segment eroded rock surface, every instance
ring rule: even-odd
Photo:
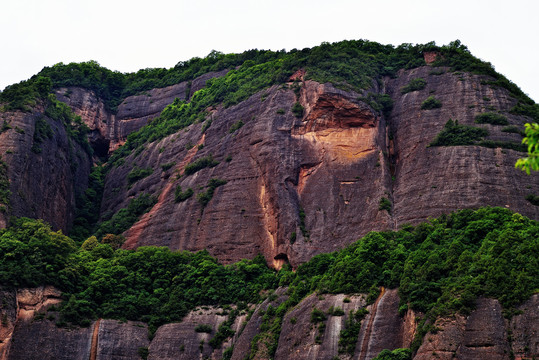
[[[55,315],[43,311],[57,300],[57,289],[40,287],[35,289],[5,290],[0,291],[2,303],[0,310],[3,320],[0,329],[0,359],[79,359],[83,360],[116,359],[138,359],[140,354],[148,353],[148,359],[221,359],[226,351],[232,360],[243,360],[249,353],[256,359],[269,359],[267,344],[272,339],[260,336],[264,313],[271,306],[275,309],[287,299],[287,289],[281,288],[259,305],[250,305],[251,313],[250,317],[247,310],[241,311],[232,324],[233,336],[214,349],[209,342],[217,334],[219,327],[230,315],[229,310],[212,307],[200,307],[192,311],[180,322],[160,326],[150,341],[147,325],[143,323],[99,319],[86,328],[58,328],[55,324]],[[383,350],[409,347],[416,331],[416,315],[410,310],[403,318],[398,315],[399,298],[397,289],[383,289],[374,304],[366,305],[366,295],[322,295],[312,294],[288,311],[283,319],[274,359],[348,359],[371,360]],[[414,360],[437,359],[473,359],[477,360],[510,359],[511,354],[520,360],[538,357],[539,335],[537,325],[539,296],[536,294],[518,308],[516,314],[509,320],[504,318],[499,301],[492,299],[480,299],[469,316],[458,315],[437,320],[434,332],[426,334]],[[351,312],[365,307],[368,312],[362,321],[353,356],[339,351],[339,338]],[[326,319],[314,324],[310,317],[315,308],[326,315]],[[206,325],[211,332],[196,332],[197,325]],[[27,312],[30,307],[39,311]],[[36,318],[39,312],[47,315]],[[339,308],[342,313],[334,313]]]

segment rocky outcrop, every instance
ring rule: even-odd
[[[0,338],[0,359],[114,359],[136,359],[146,355],[148,359],[222,359],[226,350],[229,359],[240,360],[251,354],[257,359],[269,359],[266,347],[271,338],[265,338],[261,332],[264,312],[271,306],[275,309],[287,299],[286,289],[281,288],[259,305],[250,305],[250,311],[241,311],[231,325],[234,334],[214,349],[209,342],[218,333],[219,327],[230,315],[229,310],[212,307],[199,307],[188,314],[181,322],[162,325],[150,338],[146,324],[137,322],[121,322],[114,320],[97,320],[87,328],[57,328],[54,322],[55,311],[39,319],[33,314],[20,312],[22,308],[30,306],[42,313],[52,301],[57,301],[56,290],[50,288],[22,289],[17,292],[18,305],[9,289],[2,291],[2,314],[7,314],[8,320],[3,319],[0,334],[5,334],[4,322],[13,324],[9,338]],[[383,289],[374,304],[366,305],[366,295],[322,295],[312,294],[288,311],[283,320],[274,359],[352,359],[369,360],[377,356],[382,350],[409,347],[416,331],[416,315],[410,311],[402,318],[398,313],[399,298],[397,289]],[[530,359],[539,356],[538,347],[537,310],[539,295],[536,294],[518,308],[515,315],[509,319],[503,317],[499,302],[492,299],[479,299],[469,316],[458,315],[436,321],[433,332],[426,334],[413,360],[435,359],[474,359],[478,360],[503,359]],[[357,337],[354,353],[339,352],[339,340],[351,313],[363,308],[367,310]],[[312,316],[314,308],[326,315],[324,320],[313,322]],[[206,325],[204,331],[196,332],[199,325]]]
[[[507,117],[510,124],[521,127],[528,119],[508,113],[517,102],[505,90],[484,84],[482,77],[468,74],[454,74],[449,72],[435,76],[429,66],[402,72],[397,78],[388,82],[387,90],[395,101],[390,123],[390,133],[392,137],[391,156],[394,180],[392,184],[393,218],[396,224],[417,223],[430,217],[436,217],[451,210],[489,205],[506,207],[534,219],[539,219],[539,208],[524,199],[528,193],[539,193],[539,174],[529,176],[514,167],[516,160],[524,154],[513,150],[497,148],[493,149],[477,146],[427,147],[449,119],[458,120],[459,124],[474,125],[475,114],[488,111],[500,111]],[[520,143],[522,138],[519,134],[501,132],[503,126],[488,125],[481,125],[490,131],[488,139]],[[426,87],[422,90],[401,94],[400,89],[412,79],[419,77],[426,79]],[[442,108],[421,111],[421,103],[431,94],[441,101]]]
[[[103,102],[97,98],[94,92],[81,88],[74,87],[57,89],[56,94],[59,100],[71,106],[75,113],[80,116],[91,131],[89,139],[97,154],[104,157],[124,143],[129,134],[138,130],[159,115],[163,109],[177,98],[188,101],[195,92],[203,88],[208,79],[225,75],[227,70],[216,72],[210,72],[198,77],[191,81],[185,81],[168,87],[152,89],[141,94],[127,97],[119,106],[115,114],[107,110]]]
[[[387,79],[381,88],[372,91],[389,93],[394,101],[393,111],[387,118],[362,101],[358,94],[311,81],[303,82],[299,94],[286,87],[272,87],[230,108],[218,108],[211,112],[212,123],[203,136],[199,123],[159,141],[147,145],[144,152],[127,157],[124,165],[112,170],[107,178],[102,212],[114,212],[127,205],[129,199],[145,191],[160,197],[150,214],[126,233],[129,248],[145,245],[155,245],[194,251],[204,248],[227,264],[263,252],[269,264],[278,267],[289,261],[294,267],[319,253],[339,250],[371,230],[396,229],[407,223],[414,224],[453,210],[489,205],[506,207],[532,218],[539,218],[539,208],[524,199],[528,193],[539,193],[538,174],[529,176],[514,167],[515,160],[523,154],[513,150],[475,146],[427,147],[450,119],[458,119],[460,124],[473,124],[476,113],[495,108],[506,114],[511,124],[521,126],[526,119],[507,113],[516,102],[504,89],[495,89],[484,84],[479,76],[434,72],[430,66],[401,72],[396,79]],[[210,178],[225,179],[227,184],[216,189],[212,200],[204,207],[193,197],[179,204],[174,201],[173,191],[177,186],[203,193]],[[219,163],[216,167],[203,169],[192,175],[181,176],[185,164],[211,154]],[[520,143],[521,135],[502,132],[500,126],[482,125],[490,130],[489,139]],[[134,166],[154,169],[153,173],[130,187],[125,179]],[[425,89],[404,94],[399,90],[415,77],[424,77],[428,83]],[[444,105],[439,109],[421,110],[421,103],[433,93]],[[291,110],[296,101],[304,107],[304,115],[298,118]],[[393,202],[391,211],[380,210],[380,202],[383,197]],[[167,173],[159,169],[161,164],[175,164]],[[240,121],[245,125],[234,131],[229,130]]]
[[[438,320],[435,325],[435,331],[426,335],[414,359],[420,360],[436,358],[441,359],[470,359],[474,360],[487,359],[509,359],[513,357],[517,359],[531,359],[538,356],[537,341],[538,332],[537,319],[537,311],[539,302],[537,294],[519,307],[516,315],[509,319],[504,318],[500,304],[497,300],[489,299],[479,299],[475,310],[467,317],[457,315],[452,318]]]
[[[74,218],[75,199],[78,194],[86,189],[91,165],[91,159],[84,149],[69,136],[63,123],[49,118],[43,115],[44,108],[38,105],[33,112],[8,112],[0,114],[0,120],[9,125],[8,129],[0,133],[0,155],[7,165],[7,174],[10,181],[10,188],[11,194],[7,212],[0,212],[0,226],[4,227],[9,216],[22,216],[42,219],[50,224],[55,230],[60,229],[65,232],[70,228]],[[51,130],[49,134],[37,136],[41,139],[36,142],[34,134],[38,121]]]

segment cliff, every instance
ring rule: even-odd
[[[288,260],[294,267],[316,254],[340,249],[371,230],[396,229],[407,223],[414,224],[456,209],[486,205],[506,207],[535,219],[539,217],[539,208],[526,200],[526,194],[539,192],[537,174],[529,176],[513,166],[522,153],[515,150],[480,146],[428,147],[449,119],[458,119],[459,124],[474,125],[474,116],[494,107],[506,115],[516,102],[505,90],[485,85],[481,76],[452,74],[432,75],[430,66],[402,72],[394,79],[386,79],[381,88],[391,95],[395,106],[387,118],[359,99],[359,94],[340,90],[331,85],[304,81],[298,96],[291,88],[276,86],[255,95],[233,107],[213,109],[211,126],[202,134],[202,124],[193,124],[184,131],[146,145],[143,151],[126,157],[124,164],[112,169],[107,177],[101,212],[114,212],[126,206],[129,199],[143,192],[159,196],[159,202],[126,234],[126,248],[146,245],[168,246],[172,249],[198,250],[207,248],[211,254],[228,263],[262,252],[269,263],[279,264]],[[178,204],[174,199],[174,188],[201,190],[211,178],[225,179],[227,184],[216,189],[213,199],[204,207],[193,197]],[[209,155],[219,162],[217,166],[200,170],[192,175],[182,176],[185,165]],[[502,132],[502,126],[484,125],[490,132],[489,139],[518,143],[522,140],[519,134]],[[152,174],[129,187],[127,176],[134,166],[153,169]],[[401,95],[401,88],[416,77],[425,77],[427,86],[421,90]],[[433,94],[444,104],[440,109],[422,110],[421,103]],[[304,108],[304,114],[299,119],[290,111],[297,100]],[[509,124],[521,127],[526,118],[508,114]],[[392,204],[390,211],[380,210],[381,198],[388,198]],[[158,166],[173,163],[172,169],[164,171]],[[231,131],[240,120],[244,125],[237,130]]]
[[[70,228],[75,216],[75,203],[77,195],[83,193],[87,186],[89,173],[92,165],[91,157],[83,146],[73,139],[69,132],[68,126],[60,119],[54,119],[46,114],[45,105],[38,105],[33,111],[29,112],[18,111],[1,113],[0,118],[4,123],[4,128],[0,133],[0,152],[2,160],[6,163],[7,175],[10,190],[9,203],[6,207],[7,211],[0,212],[0,226],[5,227],[9,216],[22,216],[42,219],[49,223],[56,229],[60,229],[66,232]]]
[[[94,318],[98,316],[122,318],[111,305],[104,314],[99,293],[80,295],[90,284],[81,279],[96,269],[85,268],[130,252],[115,252],[112,248],[134,249],[145,246],[164,246],[172,250],[207,251],[225,265],[263,255],[269,267],[291,271],[318,255],[345,248],[372,230],[398,230],[459,209],[499,206],[538,220],[539,174],[527,175],[513,165],[522,156],[522,125],[537,116],[537,105],[491,68],[470,72],[450,62],[452,56],[468,56],[461,46],[445,49],[390,47],[360,41],[287,52],[252,51],[237,55],[212,54],[206,59],[195,59],[166,71],[147,69],[136,74],[115,74],[92,63],[80,65],[91,73],[81,76],[75,67],[59,65],[41,72],[54,86],[24,106],[8,103],[11,94],[0,96],[0,166],[0,229],[9,225],[11,216],[39,218],[51,224],[53,229],[69,233],[76,217],[89,233],[96,232],[79,253],[75,247],[67,252],[60,272],[48,263],[20,259],[33,248],[13,237],[0,255],[18,266],[34,266],[65,287],[66,294],[52,287],[24,288],[24,267],[0,272],[11,287],[0,290],[0,359],[246,359],[374,359],[382,350],[414,347],[413,359],[526,359],[538,356],[538,294],[514,308],[502,308],[502,300],[480,297],[471,310],[433,320],[406,301],[424,297],[425,308],[441,300],[444,281],[441,257],[458,272],[472,259],[470,251],[458,252],[494,228],[490,217],[452,244],[449,252],[438,251],[422,262],[430,267],[413,272],[400,251],[395,250],[395,265],[374,280],[373,262],[347,263],[341,266],[373,277],[363,289],[401,285],[402,300],[397,289],[383,288],[376,299],[370,294],[317,294],[319,282],[294,284],[280,275],[262,284],[255,295],[267,295],[260,304],[194,307],[196,295],[183,303],[162,290],[182,282],[173,273],[152,284],[155,273],[135,262],[92,273],[92,282],[107,276],[106,291],[129,298],[131,321]],[[515,229],[525,223],[518,214],[505,215],[515,227],[486,239],[500,242],[500,249],[472,249],[484,268],[511,242]],[[94,306],[73,315],[90,323],[88,327],[68,326],[55,307],[72,294],[73,304]],[[518,261],[515,282],[532,280],[536,272],[523,256]],[[444,132],[453,130],[482,134],[476,139],[451,139],[452,143],[435,143]],[[451,311],[467,306],[462,283],[460,288],[442,294],[458,303]],[[100,221],[92,225],[80,214],[82,194]],[[104,183],[92,189],[92,167],[103,161]],[[234,279],[251,280],[258,265],[244,265],[243,272]],[[428,273],[419,285],[398,275]],[[344,57],[343,53],[363,46],[368,56]],[[206,268],[215,281],[226,277],[216,266]],[[120,290],[111,285],[131,276],[132,284]],[[363,251],[379,251],[374,244],[348,256],[356,260]],[[113,246],[98,244],[106,233],[125,236],[107,238]],[[186,255],[176,269],[192,267]],[[216,294],[204,304],[224,304]],[[434,236],[423,245],[432,249],[439,239]],[[167,254],[155,254],[154,264],[160,265]],[[132,205],[142,198],[147,200],[144,210]],[[519,252],[533,257],[536,248],[529,247]],[[318,270],[327,266],[328,258],[319,257]],[[418,226],[415,242],[425,241]],[[156,312],[135,308],[142,302]],[[532,293],[523,285],[519,295]],[[377,238],[398,247],[378,233]],[[127,273],[128,265],[141,272]],[[297,294],[282,285],[296,286]],[[202,265],[218,263],[206,258]],[[166,309],[172,303],[180,309]]]
[[[146,324],[128,321],[123,323],[113,320],[98,320],[86,328],[69,329],[55,327],[53,314],[46,318],[35,316],[57,302],[53,289],[21,289],[16,293],[3,290],[2,297],[7,305],[2,307],[3,320],[0,353],[2,359],[123,359],[127,358],[168,359],[223,358],[243,360],[249,353],[258,359],[268,358],[267,350],[254,338],[260,334],[263,315],[270,305],[275,308],[287,298],[285,289],[279,289],[274,297],[240,312],[230,325],[234,335],[215,348],[211,346],[221,324],[229,318],[231,311],[212,307],[201,307],[190,313],[182,322],[163,325],[150,338]],[[284,317],[274,359],[373,359],[383,350],[409,347],[416,333],[417,322],[421,316],[409,310],[402,318],[398,314],[399,298],[396,290],[383,290],[375,303],[367,305],[363,294],[347,297],[343,295],[311,295],[302,301]],[[478,299],[474,310],[467,316],[459,315],[438,320],[434,329],[425,335],[414,360],[433,359],[529,359],[539,356],[537,345],[537,309],[539,297],[535,295],[517,309],[516,315],[508,319],[503,316],[499,302],[492,299]],[[360,309],[367,310],[351,352],[343,351],[339,343],[341,330],[345,329],[351,313]],[[325,314],[325,319],[314,323],[312,315],[314,308]],[[209,327],[204,332],[195,330],[201,325]],[[337,308],[343,311],[336,313]]]

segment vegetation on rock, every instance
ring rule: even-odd
[[[286,265],[278,272],[268,268],[261,256],[226,266],[221,265],[205,251],[195,253],[171,251],[167,248],[143,247],[133,250],[114,250],[111,245],[88,240],[79,250],[71,239],[52,229],[41,221],[22,218],[14,221],[9,228],[0,230],[0,282],[5,286],[25,287],[52,284],[64,291],[66,300],[61,310],[63,321],[84,325],[97,316],[102,317],[147,321],[153,330],[162,323],[179,320],[196,306],[258,301],[261,291],[288,285],[288,299],[277,308],[264,315],[267,323],[260,328],[276,340],[284,313],[311,292],[330,293],[367,293],[373,287],[399,288],[402,305],[425,313],[431,318],[456,312],[470,313],[477,296],[496,297],[506,309],[517,305],[539,288],[539,223],[502,208],[483,208],[475,211],[463,210],[414,227],[406,226],[400,231],[371,232],[347,248],[337,252],[316,256],[293,272]],[[353,315],[345,331],[354,330],[358,315]],[[341,349],[349,349],[348,342],[342,340]],[[317,313],[312,316],[317,322],[320,317]],[[223,329],[223,337],[230,333]]]

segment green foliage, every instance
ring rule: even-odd
[[[206,120],[202,127],[201,132],[204,133],[205,133],[210,126],[211,126],[213,119],[209,119],[207,120]]]
[[[421,107],[422,110],[427,110],[439,108],[443,107],[441,101],[437,99],[433,96],[429,96],[427,99],[422,102]]]
[[[538,206],[539,206],[539,195],[529,194],[524,198],[528,201],[533,205]]]
[[[487,113],[482,113],[475,116],[475,122],[479,124],[504,125],[508,125],[509,123],[506,117],[500,114],[489,112],[485,112]]]
[[[59,232],[53,232],[49,226],[40,220],[33,220],[25,218],[13,220],[11,227],[4,229],[0,229],[0,283],[5,286],[22,287],[33,287],[45,284],[50,284],[59,286],[64,283],[66,274],[65,270],[69,260],[69,255],[75,251],[75,244],[71,239]]]
[[[17,219],[10,228],[0,230],[0,283],[9,286],[37,286],[43,284],[53,284],[63,291],[67,299],[60,310],[62,321],[86,326],[96,317],[146,321],[152,333],[161,324],[177,321],[197,306],[259,301],[260,292],[282,286],[288,287],[288,297],[277,307],[269,306],[263,316],[260,335],[253,342],[265,341],[270,355],[275,352],[284,314],[310,293],[366,293],[381,286],[399,289],[402,302],[412,309],[424,312],[431,325],[436,317],[460,311],[468,314],[478,296],[497,298],[506,309],[515,306],[531,296],[539,286],[539,223],[502,208],[482,208],[478,210],[462,210],[414,227],[409,226],[400,231],[372,232],[341,251],[316,256],[293,272],[285,265],[278,274],[267,267],[262,256],[227,266],[221,265],[205,251],[195,253],[171,251],[167,248],[141,247],[136,250],[115,250],[108,244],[102,244],[91,238],[77,251],[72,240],[57,232],[53,232],[41,220]],[[357,338],[357,327],[365,313],[364,308],[348,315],[339,346],[341,352],[351,352]],[[216,348],[233,333],[231,327],[235,316],[232,311],[213,341]],[[317,341],[321,342],[326,314],[314,308],[311,316],[318,329]]]
[[[529,176],[531,171],[539,171],[539,123],[525,123],[525,129],[526,137],[522,141],[522,143],[527,145],[528,157],[524,158],[518,159],[514,167],[520,168],[522,170],[526,171]]]
[[[305,213],[304,209],[300,206],[299,210],[299,214],[298,214],[300,222],[299,225],[301,231],[304,238],[307,239],[310,237],[310,233],[309,232],[306,228],[305,219]]]
[[[304,108],[299,102],[295,102],[293,105],[291,110],[295,117],[300,118],[302,117],[304,112]]]
[[[520,135],[523,137],[525,136],[525,132],[519,127],[515,125],[511,125],[509,126],[503,127],[501,131],[503,132],[510,133],[515,133]]]
[[[102,166],[97,165],[93,167],[89,176],[87,189],[76,198],[76,203],[75,218],[72,229],[69,234],[71,238],[80,243],[82,241],[87,238],[92,234],[99,219],[99,215],[104,187],[105,171]]]
[[[135,198],[130,200],[126,208],[121,209],[117,212],[109,219],[99,224],[95,233],[96,237],[100,238],[107,234],[112,234],[119,235],[128,229],[137,221],[140,216],[150,210],[157,201],[156,197],[146,194],[142,194]]]
[[[476,144],[484,147],[495,148],[501,148],[510,149],[521,152],[526,152],[527,148],[524,144],[517,143],[508,141],[502,141],[486,140],[482,140]]]
[[[412,351],[409,349],[405,348],[401,348],[401,349],[390,350],[386,349],[382,350],[373,360],[411,360],[412,358]]]
[[[5,207],[9,205],[11,193],[10,188],[10,183],[9,178],[7,172],[8,168],[7,163],[3,161],[0,156],[0,205],[1,209],[5,209]]]
[[[340,307],[335,307],[331,306],[329,310],[329,314],[333,316],[344,316],[345,314],[342,308]]]
[[[379,205],[379,210],[381,211],[385,210],[389,213],[391,213],[392,206],[391,202],[388,198],[384,197],[383,196],[380,200]]]
[[[160,166],[163,172],[166,172],[171,168],[176,165],[176,162],[169,162],[171,163],[167,163],[163,164]]]
[[[426,84],[426,80],[422,78],[413,78],[415,79],[411,79],[407,85],[401,88],[401,94],[407,94],[405,93],[421,90],[425,88]]]
[[[144,178],[152,174],[154,169],[150,168],[140,168],[135,165],[132,170],[131,170],[127,176],[128,184],[131,185]]]
[[[535,104],[531,99],[527,100],[520,100],[510,111],[511,114],[520,115],[526,116],[530,118],[535,122],[539,122],[539,104]]]
[[[289,239],[290,243],[293,244],[295,243],[297,236],[296,232],[295,231],[291,233]]]
[[[212,339],[210,339],[209,344],[213,349],[220,348],[223,342],[230,337],[234,336],[235,332],[232,327],[237,316],[239,312],[237,309],[233,309],[230,313],[226,321],[220,324],[218,331]]]
[[[317,323],[321,322],[326,321],[327,317],[325,313],[321,310],[315,307],[311,312],[310,319],[311,323],[317,324]]]
[[[193,189],[191,188],[189,188],[185,191],[183,193],[180,185],[178,185],[175,190],[175,202],[182,202],[190,198],[194,193]]]
[[[212,331],[212,326],[208,324],[199,324],[195,327],[195,331],[201,333],[211,333]]]
[[[361,322],[365,316],[368,312],[365,308],[361,308],[355,311],[351,310],[350,311],[345,321],[344,328],[339,335],[339,343],[338,341],[339,349],[339,353],[345,353],[353,355],[355,351],[357,340],[361,326]]]
[[[214,192],[217,187],[224,185],[228,182],[225,180],[220,179],[216,178],[211,178],[208,183],[206,187],[207,187],[207,191],[197,194],[197,199],[202,206],[204,208],[210,201],[213,197]]]
[[[40,145],[45,139],[52,138],[53,134],[52,129],[47,121],[44,117],[40,117],[36,120],[33,139],[33,144],[31,150],[35,153],[41,153],[42,149],[41,149]]]
[[[450,119],[448,120],[443,129],[430,144],[429,146],[449,146],[472,145],[477,144],[475,143],[488,135],[488,131],[484,129],[465,125],[458,124],[458,120],[454,121]]]
[[[368,93],[367,97],[361,97],[357,99],[366,103],[374,109],[375,111],[380,112],[380,111],[387,117],[389,116],[393,107],[393,100],[388,94]]]
[[[2,127],[0,129],[0,134],[8,130],[12,129],[11,125],[4,119],[3,122]]]
[[[49,94],[46,101],[47,102],[47,106],[44,112],[44,115],[55,121],[62,123],[69,138],[73,140],[81,146],[90,156],[93,155],[93,150],[88,143],[87,134],[89,129],[82,120],[80,116],[74,114],[71,108],[64,103],[57,100],[55,95]]]
[[[50,93],[52,84],[49,78],[41,76],[35,76],[30,80],[7,86],[0,94],[0,103],[4,103],[3,110],[10,111],[18,110],[27,112],[30,111],[33,106],[35,106],[40,99],[45,99],[48,95]]]
[[[211,154],[210,155],[203,157],[200,158],[191,163],[186,165],[184,169],[184,174],[187,176],[191,175],[205,168],[209,167],[213,167],[218,166],[219,162],[214,160]]]
[[[138,355],[142,358],[140,359],[146,360],[149,354],[149,349],[146,347],[139,347],[138,350]]]
[[[244,124],[242,120],[239,120],[230,127],[229,132],[229,133],[233,133],[240,129]]]

